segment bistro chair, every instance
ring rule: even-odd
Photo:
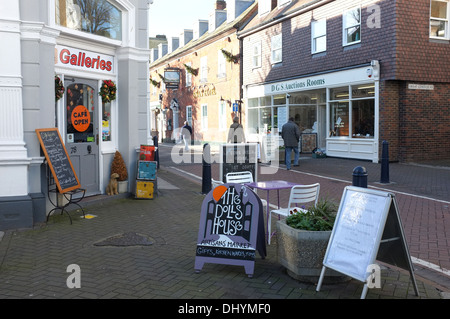
[[[226,182],[229,183],[251,183],[254,181],[252,173],[249,171],[243,171],[241,172],[231,172],[226,174]]]
[[[292,214],[295,207],[297,211],[306,212],[306,209],[301,208],[299,204],[304,204],[313,202],[315,207],[318,201],[320,188],[320,183],[316,183],[309,185],[297,185],[292,187],[287,208],[282,208],[276,209],[271,211],[268,217],[268,243],[270,246],[271,230],[271,217],[272,213],[276,214],[280,217],[281,216],[288,216]]]

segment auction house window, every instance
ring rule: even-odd
[[[282,35],[281,33],[279,34],[271,37],[271,61],[273,64],[282,62]]]
[[[262,63],[261,50],[261,41],[259,41],[253,44],[252,57],[252,67],[255,68],[260,68]]]
[[[70,1],[64,0],[55,0],[55,18],[57,24],[68,28],[110,38],[116,40],[122,40],[122,12],[106,0],[74,0]]]
[[[343,46],[353,44],[360,42],[361,36],[361,11],[360,7],[356,7],[347,11],[343,15]]]
[[[330,99],[329,103],[330,107],[330,137],[372,138],[374,138],[375,116],[375,88],[374,84],[368,84],[364,85],[358,85],[350,87],[342,87],[330,89]]]
[[[326,51],[326,19],[320,19],[322,20],[312,21],[311,26],[312,42],[311,40],[312,46],[312,54]]]
[[[434,38],[443,39],[449,39],[450,37],[449,22],[449,18],[450,4],[448,0],[431,0],[430,21],[430,37]]]

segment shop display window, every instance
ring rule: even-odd
[[[111,141],[111,103],[109,102],[107,103],[102,103],[102,141]]]
[[[343,101],[341,102],[334,102],[330,103],[330,136],[334,136],[338,137],[340,136],[344,136],[348,137],[349,133],[349,101]]]
[[[77,30],[105,37],[116,40],[122,40],[122,12],[106,0],[55,0],[55,18],[56,24],[75,30]]]

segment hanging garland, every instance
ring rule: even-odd
[[[150,81],[152,85],[159,88],[160,86],[160,82],[159,82],[155,80],[153,80],[150,76]]]
[[[223,49],[221,49],[222,53],[228,62],[238,63],[239,59],[237,55],[233,55],[233,54]]]
[[[59,76],[55,75],[55,102],[56,102],[60,99],[61,99],[65,91],[64,85],[63,85],[62,81]]]
[[[190,66],[186,64],[184,64],[185,67],[187,72],[192,75],[197,76],[198,74],[198,69],[195,69]]]
[[[116,93],[117,89],[115,83],[111,80],[103,80],[103,83],[100,89],[99,95],[102,97],[102,101],[103,103],[107,103],[112,101],[116,99]]]

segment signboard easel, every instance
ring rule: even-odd
[[[202,204],[196,252],[195,265],[195,271],[199,273],[205,263],[210,263],[241,266],[244,266],[246,274],[250,277],[253,277],[256,251],[264,258],[266,253],[265,248],[265,239],[264,226],[262,212],[262,203],[258,196],[251,190],[242,184],[226,183],[217,187],[209,192],[206,196]]]
[[[320,290],[326,268],[330,268],[365,283],[361,297],[365,299],[368,289],[368,279],[372,275],[368,270],[377,260],[400,267],[409,271],[416,295],[419,296],[410,255],[404,235],[394,194],[359,187],[347,186],[344,191],[340,204],[335,223],[324,258],[322,270],[316,290]]]

